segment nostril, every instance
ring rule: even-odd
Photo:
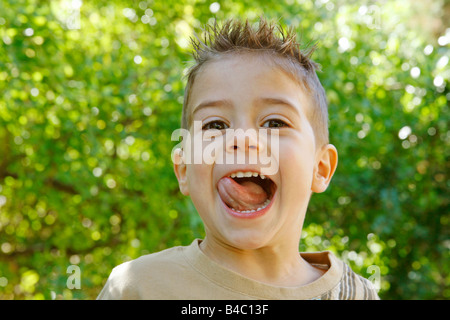
[[[258,147],[254,145],[250,145],[249,147],[248,145],[248,149],[250,149],[257,150],[258,148]],[[234,145],[233,148],[233,150],[235,150],[239,149],[239,146],[238,145]]]

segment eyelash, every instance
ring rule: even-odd
[[[203,125],[202,129],[205,130],[209,130],[213,129],[220,130],[228,129],[230,127],[223,121],[217,120],[213,120]],[[263,123],[262,127],[267,128],[271,128],[290,127],[287,123],[280,119],[269,119]],[[267,123],[272,123],[270,124],[278,123],[275,126],[265,125]],[[216,127],[217,123],[221,126],[220,128]]]
[[[205,130],[209,130],[213,129],[222,130],[229,128],[229,127],[225,122],[218,120],[214,120],[209,122],[204,125],[203,125],[202,129]],[[220,128],[220,129],[216,127],[209,127],[213,124],[221,124],[225,127]]]
[[[272,122],[273,125],[273,122],[280,124],[281,125],[274,126],[274,128],[285,127],[289,127],[289,125],[287,123],[280,119],[270,119],[268,120],[263,123],[263,127],[272,128],[271,126],[265,126],[266,123],[268,123]]]

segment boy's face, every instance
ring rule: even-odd
[[[256,175],[265,166],[256,162],[242,164],[219,161],[213,163],[175,164],[174,168],[182,193],[190,196],[205,225],[206,238],[222,244],[242,249],[255,249],[288,242],[299,241],[305,213],[312,192],[323,192],[327,187],[337,165],[337,150],[331,145],[317,146],[312,127],[307,117],[310,100],[299,84],[279,68],[275,67],[260,56],[249,54],[235,54],[206,64],[198,74],[192,88],[189,107],[192,121],[201,121],[202,132],[194,132],[192,124],[190,130],[192,137],[212,132],[212,128],[221,130],[221,136],[211,143],[224,140],[220,150],[226,157],[241,155],[248,160],[252,154],[266,152],[278,168],[264,179]],[[247,138],[241,134],[234,134],[230,129],[254,130]],[[256,173],[252,177],[242,178],[231,176],[237,172]],[[267,139],[259,139],[257,134],[267,130]],[[278,140],[270,140],[273,130],[278,130]]]

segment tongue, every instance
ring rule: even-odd
[[[262,206],[268,196],[262,187],[252,181],[246,180],[241,183],[235,181],[229,177],[225,177],[220,180],[218,184],[218,190],[220,195],[222,199],[228,206],[232,208],[240,211],[249,210],[254,210]]]

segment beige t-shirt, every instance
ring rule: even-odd
[[[136,299],[199,300],[231,300],[262,299],[277,300],[300,299],[379,299],[377,294],[371,282],[353,272],[347,265],[335,257],[331,252],[305,253],[300,253],[302,257],[312,265],[327,270],[319,279],[306,285],[298,287],[283,287],[273,286],[249,279],[235,272],[221,266],[206,256],[199,248],[201,240],[197,239],[188,246],[179,246],[167,249],[157,253],[150,254],[122,264],[114,268],[105,285],[97,299]]]

